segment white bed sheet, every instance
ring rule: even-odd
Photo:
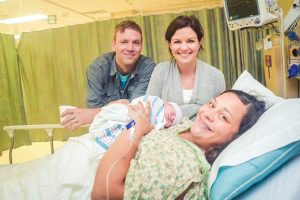
[[[5,165],[0,166],[0,200],[22,199],[41,200],[47,199],[51,200],[56,199],[60,200],[70,199],[79,200],[90,199],[91,192],[97,167],[100,159],[103,155],[105,151],[98,145],[90,134],[86,134],[79,137],[70,138],[66,144],[54,154],[21,164]]]

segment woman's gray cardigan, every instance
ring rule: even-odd
[[[222,72],[216,68],[198,59],[197,61],[196,72],[193,91],[192,96],[190,103],[186,104],[183,103],[183,96],[181,80],[179,70],[176,64],[175,60],[167,62],[161,62],[155,67],[150,80],[147,90],[146,94],[161,97],[163,100],[177,103],[182,108],[183,114],[191,119],[195,117],[200,107],[210,100],[224,91],[226,87],[225,82],[224,76]]]

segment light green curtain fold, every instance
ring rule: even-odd
[[[246,69],[258,80],[263,83],[265,82],[264,76],[263,61],[263,55],[262,51],[256,51],[256,42],[263,39],[268,33],[268,30],[248,29],[240,31],[234,31],[229,34],[233,34],[232,38],[233,42],[229,44],[231,44],[229,53],[230,61],[229,66],[235,70],[231,70],[231,75],[234,79],[226,83],[230,83],[231,86],[237,78],[239,74],[243,72]],[[228,37],[231,38],[231,36]]]
[[[0,33],[0,98],[0,156],[2,151],[7,149],[10,142],[7,133],[3,130],[3,126],[11,125],[24,124],[26,123],[23,102],[20,78],[17,59],[14,36]],[[27,132],[23,131],[15,131],[18,137],[15,141],[15,146],[18,146],[26,144],[30,144]]]
[[[80,107],[85,107],[86,90],[86,69],[89,63],[103,53],[111,51],[111,43],[113,34],[113,30],[116,24],[124,19],[114,19],[67,27],[33,32],[23,33],[17,49],[19,61],[20,76],[22,81],[23,99],[27,124],[54,123],[59,123],[59,116],[58,105],[72,105]],[[206,9],[195,11],[189,11],[178,13],[131,17],[127,18],[135,21],[142,26],[143,34],[143,54],[153,58],[156,63],[170,59],[168,45],[164,38],[165,31],[168,25],[173,19],[179,15],[195,15],[200,21],[204,30],[204,51],[199,54],[199,58],[218,68],[223,71],[226,79],[227,87],[230,88],[239,75],[244,69],[248,69],[258,80],[263,82],[264,78],[262,60],[262,52],[255,51],[255,43],[264,36],[266,31],[256,30],[242,30],[232,31],[228,30],[224,15],[223,8],[216,8],[214,9]],[[71,136],[80,135],[88,130],[84,129],[73,132],[63,130],[56,130],[55,137],[56,140],[65,140]],[[45,134],[40,134],[41,131],[30,131],[29,135],[32,141],[44,141],[49,139]]]
[[[95,27],[86,25],[79,25],[74,27],[66,27],[57,29],[26,33],[23,34],[18,47],[19,63],[21,73],[22,83],[24,94],[24,100],[27,122],[29,124],[41,124],[60,123],[58,105],[71,105],[79,107],[85,107],[85,101],[85,87],[85,75],[86,65],[98,54],[98,48],[90,44],[90,39]],[[55,139],[64,140],[70,136],[82,134],[82,130],[71,132],[56,129]],[[41,135],[41,130],[30,131],[30,138],[34,141],[47,141],[48,137],[45,133]]]

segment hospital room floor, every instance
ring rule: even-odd
[[[32,160],[43,156],[51,154],[50,145],[50,143],[48,142],[35,142],[31,144],[33,145],[26,146],[22,146],[17,148],[13,150],[13,163],[22,163],[26,161]],[[2,152],[2,156],[0,156],[0,164],[9,164],[9,152],[8,150]],[[61,147],[65,142],[58,141],[54,141],[54,151]]]

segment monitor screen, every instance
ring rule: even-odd
[[[229,21],[236,20],[248,17],[255,16],[259,14],[257,0],[227,0],[228,17]]]

